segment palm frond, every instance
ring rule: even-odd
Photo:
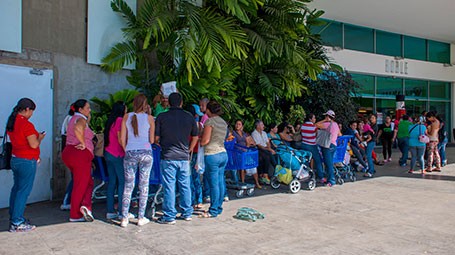
[[[109,54],[102,59],[101,68],[108,72],[115,72],[121,70],[125,66],[132,64],[138,57],[138,53],[136,45],[134,41],[128,41],[124,42],[118,43],[111,49]]]

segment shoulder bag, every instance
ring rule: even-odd
[[[428,136],[424,134],[422,134],[421,129],[421,124],[417,124],[419,125],[419,140],[420,142],[425,144],[429,143],[430,140]]]
[[[331,140],[331,127],[333,122],[331,120],[330,124],[327,129],[319,129],[317,133],[316,142],[318,145],[324,148],[330,148]]]
[[[2,144],[0,158],[0,170],[7,169],[11,169],[11,165],[10,165],[12,154],[12,144],[9,142],[7,142],[7,133],[5,128],[5,132],[2,140]]]

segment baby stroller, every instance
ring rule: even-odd
[[[279,157],[278,160],[284,167],[291,169],[293,178],[289,184],[290,191],[294,194],[301,190],[301,182],[306,182],[307,188],[310,190],[314,190],[316,186],[316,180],[314,172],[309,166],[309,164],[312,158],[312,154],[309,152],[301,150],[296,150],[288,146],[284,145],[279,145],[276,151]],[[271,184],[272,188],[277,189],[282,185],[278,177],[281,171],[276,168],[273,176],[271,179]]]
[[[337,146],[333,161],[334,165],[334,174],[336,182],[340,185],[344,184],[346,178],[354,182],[357,180],[355,172],[349,161],[349,159],[345,159],[347,151],[348,144],[352,136],[346,135],[345,136],[341,136],[337,138]]]

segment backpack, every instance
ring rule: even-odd
[[[440,123],[440,128],[438,132],[438,138],[439,142],[443,142],[447,137],[447,131],[445,129],[445,123],[443,122]]]

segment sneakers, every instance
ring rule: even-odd
[[[125,228],[127,227],[129,222],[128,218],[122,218],[121,220],[120,227]]]
[[[211,202],[210,197],[206,197],[203,199],[204,203],[210,203]]]
[[[181,215],[182,216],[180,216],[176,219],[187,221],[192,221],[192,217],[185,217]]]
[[[388,162],[392,162],[392,158],[390,157],[388,160]]]
[[[401,167],[406,167],[408,165],[405,163],[400,164]]]
[[[137,226],[142,226],[147,224],[151,221],[147,218],[146,217],[138,219]]]
[[[132,213],[128,213],[128,219],[134,219],[137,217]]]
[[[226,196],[226,198],[225,196],[223,201],[225,202],[229,202],[229,197]]]
[[[80,211],[83,215],[84,219],[88,222],[93,222],[94,220],[94,218],[91,211],[85,206],[81,206],[80,209]]]
[[[411,174],[413,173],[413,170],[411,169],[407,172]]]
[[[167,221],[162,217],[158,219],[157,222],[157,223],[162,224],[175,225],[176,223],[176,221],[175,220]]]
[[[368,172],[364,174],[364,177],[372,178],[374,176],[370,173]]]
[[[82,217],[77,219],[71,218],[68,220],[71,222],[85,222],[86,221],[84,217]]]
[[[71,209],[71,205],[69,204],[63,204],[60,206],[60,210],[65,211],[67,211]]]
[[[332,187],[333,185],[333,184],[329,182],[328,184],[327,182],[327,187]]]
[[[18,225],[12,224],[10,226],[9,232],[29,232],[37,228],[36,227],[35,225],[32,225],[26,222],[25,222]]]

